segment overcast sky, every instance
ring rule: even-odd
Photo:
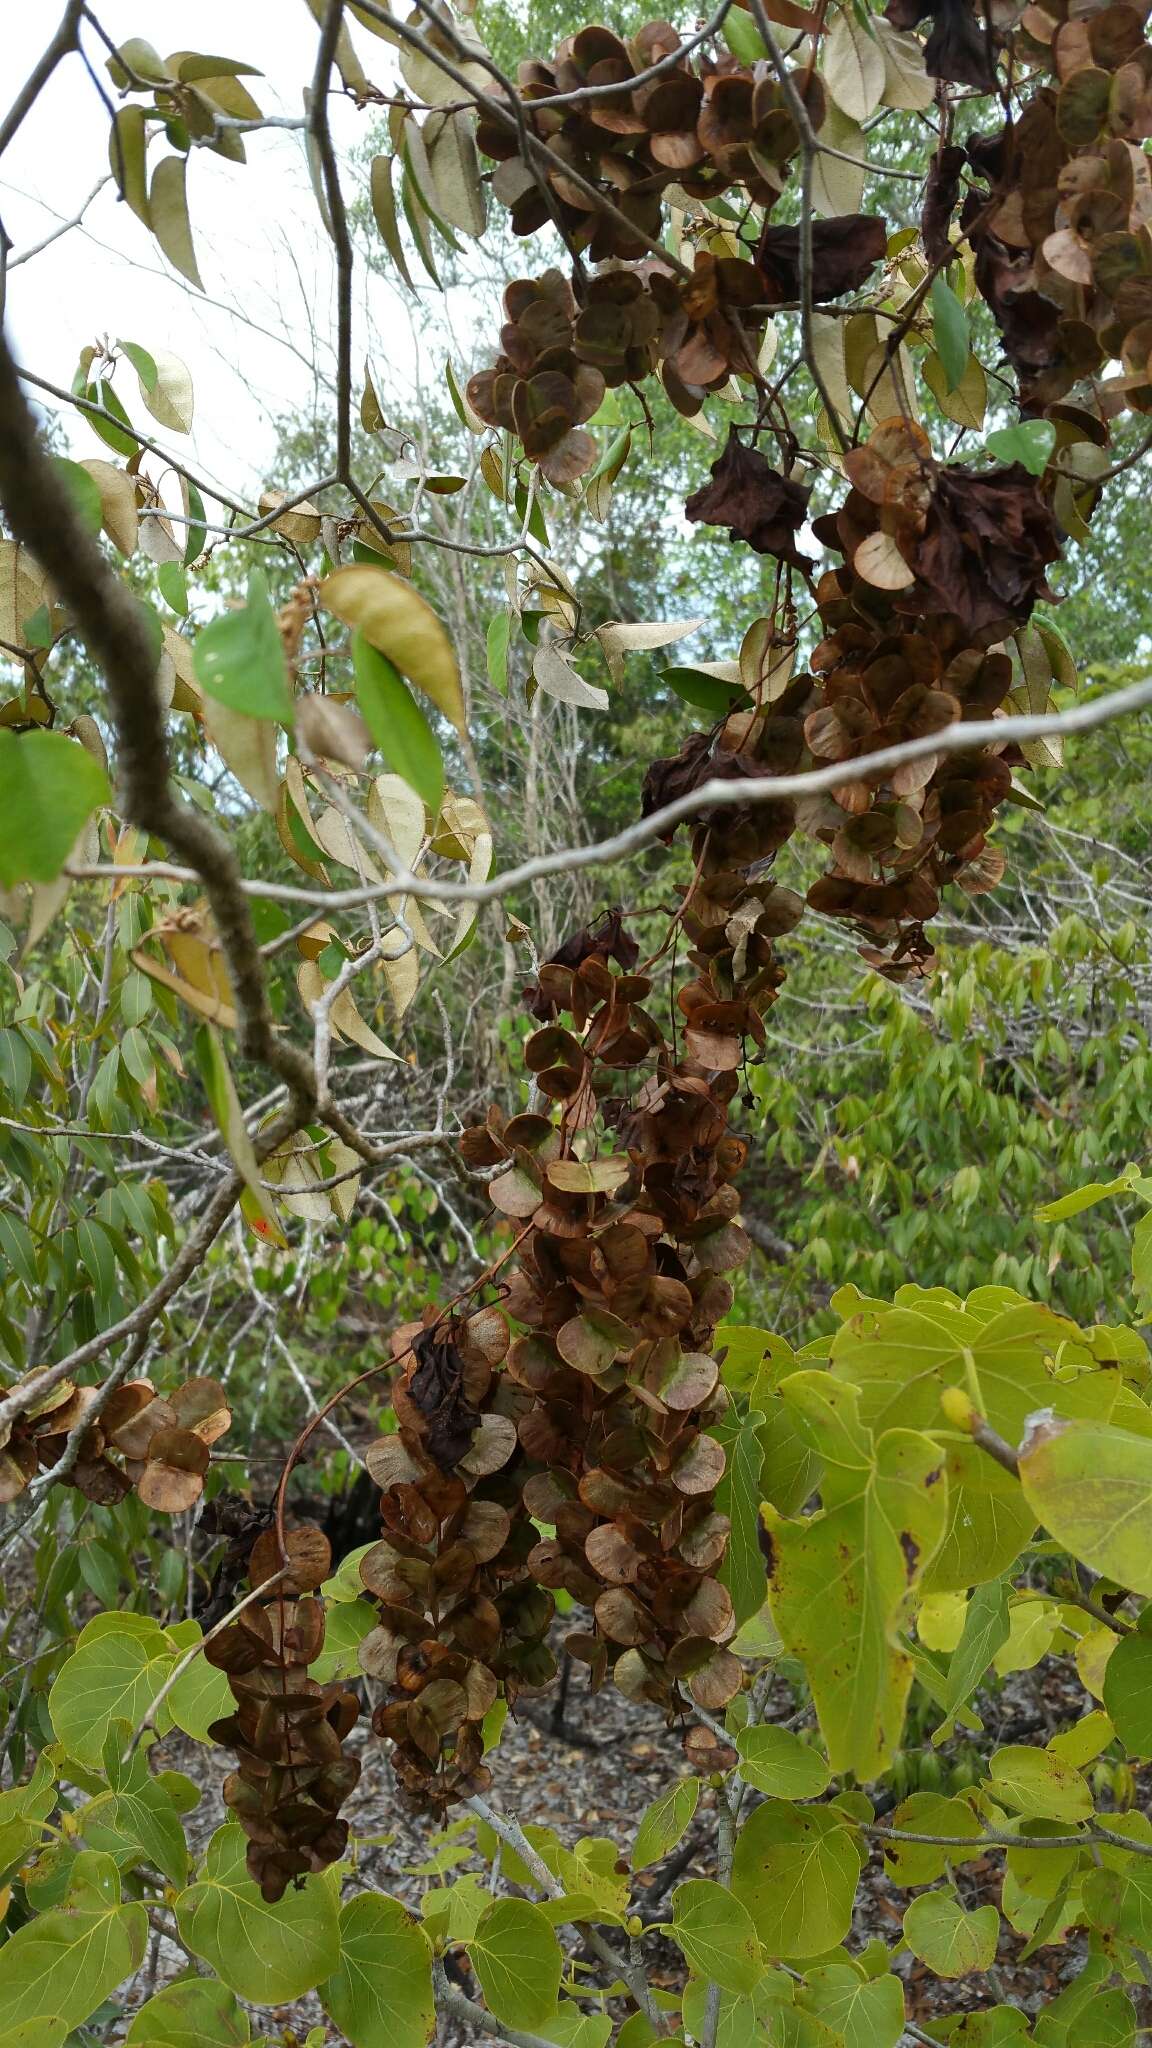
[[[312,402],[315,361],[331,374],[333,266],[311,190],[300,132],[268,130],[246,136],[247,165],[234,165],[203,149],[192,152],[188,175],[189,205],[205,292],[203,299],[167,265],[151,235],[108,186],[93,200],[82,225],[9,275],[8,319],[20,361],[62,387],[70,386],[81,347],[103,335],[177,353],[193,372],[197,408],[192,443],[201,472],[244,494],[266,472],[276,443],[271,421],[278,412]],[[264,112],[302,113],[301,92],[313,69],[318,29],[303,0],[98,0],[99,18],[116,42],[144,33],[161,54],[187,48],[251,62],[266,76],[247,81]],[[78,56],[68,57],[0,163],[0,212],[18,257],[79,207],[108,166],[109,117]],[[357,372],[368,340],[387,354],[383,376],[411,377],[416,353],[402,304],[386,286],[359,275]],[[59,0],[4,0],[4,70],[0,101],[5,107],[33,67],[59,16]],[[331,124],[342,150],[359,145],[378,116],[333,97]],[[384,43],[358,28],[356,46],[369,77],[387,85],[392,59]],[[79,456],[104,452],[90,428],[72,423],[69,440]],[[86,43],[102,83],[105,53],[89,29]],[[121,371],[127,399],[135,383]]]

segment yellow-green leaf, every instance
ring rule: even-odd
[[[150,225],[163,253],[171,264],[199,290],[203,290],[194,247],[186,197],[187,159],[174,155],[161,159],[153,173],[149,204]]]
[[[1094,1570],[1147,1597],[1152,1595],[1152,1439],[1101,1423],[1075,1421],[1035,1431],[1019,1457],[1020,1478],[1029,1505],[1057,1542]]]
[[[400,575],[372,564],[355,564],[337,569],[321,583],[320,596],[327,608],[362,635],[428,696],[459,732],[465,731],[465,710],[456,655],[442,623],[421,595]]]

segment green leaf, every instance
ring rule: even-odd
[[[121,196],[145,226],[151,226],[148,205],[146,158],[147,132],[143,106],[133,104],[119,108],[114,115],[109,138],[109,162]]]
[[[439,742],[424,714],[392,660],[375,648],[358,629],[353,633],[352,646],[357,701],[373,740],[390,767],[414,789],[434,817],[439,811],[445,788],[444,766]]]
[[[996,1908],[990,1904],[967,1913],[951,1891],[928,1891],[910,1902],[903,1917],[903,1930],[910,1949],[939,1977],[958,1978],[988,1968],[995,1959],[1001,1922]]]
[[[945,1461],[948,1490],[948,1516],[943,1542],[923,1574],[924,1593],[967,1590],[998,1578],[1010,1569],[1034,1532],[1035,1518],[1015,1478],[972,1441],[955,1441],[947,1444]]]
[[[739,681],[731,682],[705,674],[689,666],[667,668],[660,673],[660,680],[681,700],[706,711],[714,718],[723,718],[736,707],[745,707],[752,701]]]
[[[746,1907],[723,1886],[710,1880],[691,1880],[677,1887],[672,1898],[672,1933],[692,1968],[725,1989],[739,1993],[749,1993],[764,1972],[756,1928]]]
[[[117,1854],[122,1846],[136,1851],[177,1887],[187,1882],[189,1856],[181,1817],[167,1791],[149,1772],[146,1755],[138,1750],[125,1766],[119,1761],[134,1732],[128,1722],[114,1721],[105,1742],[104,1766],[113,1788],[81,1809],[80,1828],[93,1847]]]
[[[41,2019],[78,2028],[136,1968],[143,1958],[149,1925],[142,1905],[121,1903],[119,1874],[111,1857],[85,1850],[73,1859],[65,1902],[19,1927],[0,1950],[0,2009],[8,2026]]]
[[[557,2044],[562,2048],[605,2048],[612,2031],[612,2020],[607,2014],[585,2013],[572,2000],[563,2000],[550,2021],[541,2023],[540,2032],[543,2040]]]
[[[799,1807],[769,1799],[752,1813],[736,1839],[731,1888],[752,1915],[759,1939],[769,1955],[790,1961],[821,1955],[840,1944],[848,1933],[860,1870],[855,1836],[843,1815],[827,1807]]]
[[[971,1698],[998,1651],[1008,1639],[1010,1632],[1008,1586],[1002,1578],[976,1590],[968,1604],[962,1635],[949,1661],[943,1700],[945,1719],[933,1738],[938,1744],[951,1736],[959,1713]]]
[[[486,632],[486,661],[488,678],[493,688],[503,695],[507,695],[509,682],[508,673],[508,653],[512,623],[511,614],[505,611],[497,614],[489,621]]]
[[[203,550],[207,536],[206,523],[206,510],[200,491],[189,479],[181,477],[181,487],[185,503],[185,510],[189,520],[183,558],[184,567],[188,567],[195,562]]]
[[[738,7],[730,9],[723,23],[722,33],[729,48],[742,64],[748,66],[767,59],[770,54],[749,14]]]
[[[759,1519],[763,1449],[759,1433],[765,1419],[761,1413],[754,1411],[742,1417],[733,1408],[713,1432],[726,1452],[725,1470],[714,1495],[717,1509],[729,1517],[732,1525],[727,1551],[716,1575],[729,1592],[738,1626],[758,1612],[764,1601],[767,1581],[766,1565],[759,1539]]]
[[[803,1800],[818,1797],[831,1781],[829,1767],[818,1751],[789,1730],[762,1724],[739,1731],[736,1741],[741,1760],[740,1771],[746,1782],[767,1795],[786,1800]]]
[[[110,800],[109,780],[97,760],[76,741],[61,733],[37,730],[18,735],[0,727],[0,885],[8,887],[19,881],[52,882],[70,855],[81,830],[95,809]]]
[[[487,1908],[467,1946],[487,2004],[497,2019],[514,2028],[531,2028],[550,2018],[556,2005],[563,1964],[562,1954],[552,1925],[538,1906],[519,1899],[502,1899]]]
[[[337,1970],[319,1988],[320,2001],[336,2027],[355,2048],[423,2048],[434,2030],[435,2012],[431,1972],[432,1952],[427,1936],[398,1901],[378,1893],[363,1893],[346,1902],[339,1915],[340,1959]]]
[[[309,1676],[320,1683],[326,1684],[337,1678],[352,1679],[361,1676],[358,1654],[359,1644],[379,1623],[379,1611],[366,1601],[358,1600],[336,1604],[327,1612],[325,1642],[321,1655],[309,1668]]]
[[[75,1650],[62,1666],[49,1693],[48,1709],[55,1736],[69,1755],[92,1768],[99,1768],[107,1736],[114,1721],[123,1721],[134,1729],[145,1717],[177,1658],[169,1636],[155,1623],[133,1614],[115,1612],[97,1617],[80,1633]]]
[[[908,1429],[890,1429],[874,1440],[860,1422],[858,1390],[824,1372],[807,1370],[784,1379],[780,1391],[826,1461],[820,1513],[790,1521],[766,1508],[770,1607],[786,1648],[804,1663],[833,1772],[853,1771],[865,1782],[883,1770],[901,1737],[905,1704],[912,1679],[912,1658],[897,1640],[897,1622],[944,1533],[947,1495],[943,1453],[928,1437]]]
[[[186,616],[189,610],[186,573],[182,562],[168,561],[157,566],[157,581],[162,596],[171,609],[179,615]]]
[[[1054,447],[1056,435],[1054,426],[1045,419],[1030,419],[1021,421],[1010,427],[999,429],[988,436],[985,443],[986,450],[1005,464],[1020,463],[1033,475],[1042,475]]]
[[[257,1209],[277,1241],[283,1241],[270,1199],[262,1187],[260,1170],[219,1033],[214,1025],[206,1022],[198,1027],[196,1035],[197,1063],[213,1114],[233,1160],[243,1177]]]
[[[156,361],[149,351],[132,342],[121,339],[117,343],[117,347],[135,369],[141,386],[142,394],[146,395],[155,391],[159,375]]]
[[[259,2005],[288,2003],[337,1972],[341,1955],[336,1893],[328,1877],[307,1877],[299,1889],[290,1889],[276,1905],[266,1902],[246,1871],[246,1838],[238,1825],[229,1822],[212,1837],[198,1881],[177,1895],[175,1910],[182,1938],[240,1998]]]
[[[700,1781],[695,1776],[680,1779],[648,1806],[642,1817],[631,1851],[632,1870],[638,1871],[660,1860],[683,1839],[695,1813],[699,1797]]]
[[[1045,1750],[1025,1745],[1009,1745],[994,1752],[990,1761],[989,1792],[1000,1802],[1032,1817],[1071,1822],[1089,1820],[1094,1812],[1091,1790],[1080,1772],[1061,1758]]]
[[[176,1680],[166,1698],[166,1708],[174,1725],[199,1742],[208,1743],[210,1725],[233,1711],[234,1701],[224,1673],[211,1666],[203,1656],[197,1656]],[[192,1645],[184,1643],[184,1652]]]
[[[466,731],[465,709],[458,663],[449,637],[436,613],[407,579],[379,564],[358,563],[339,567],[323,580],[319,592],[322,603],[394,663],[399,672],[421,689],[462,734]]]
[[[934,277],[931,289],[934,346],[943,366],[949,394],[959,386],[967,370],[970,348],[968,320],[963,305],[941,275]]]
[[[983,1833],[980,1821],[966,1801],[929,1791],[920,1791],[912,1794],[895,1809],[888,1823],[895,1830],[907,1833],[977,1838]],[[933,1884],[952,1865],[972,1859],[962,1848],[917,1842],[885,1841],[885,1872],[900,1886]]]
[[[1134,1632],[1123,1637],[1109,1657],[1105,1669],[1103,1698],[1105,1708],[1119,1740],[1132,1755],[1145,1758],[1152,1756],[1152,1636]]]
[[[1152,1439],[1104,1424],[1071,1422],[1036,1432],[1019,1457],[1020,1479],[1030,1507],[1052,1536],[1078,1560],[1133,1591],[1152,1596],[1152,1543],[1148,1542],[1152,1506]]]
[[[275,720],[291,727],[294,714],[281,637],[263,571],[253,570],[249,575],[246,605],[224,613],[201,628],[192,649],[196,677],[205,692],[234,710],[255,718]]]
[[[798,1993],[799,2003],[844,2039],[844,2048],[897,2048],[905,2029],[904,1989],[899,1978],[890,1973],[864,1979],[849,1963],[831,1963],[808,1970],[804,1988]]]
[[[100,381],[87,388],[84,395],[90,403],[101,406],[106,412],[111,413],[118,424],[90,413],[85,414],[89,424],[100,438],[115,451],[130,456],[135,455],[140,445],[139,438],[132,426],[123,404],[110,382]]]
[[[90,534],[99,534],[103,520],[103,510],[99,488],[90,473],[79,463],[64,457],[52,457],[52,466],[64,486],[76,512]]]
[[[1091,1182],[1053,1201],[1043,1205],[1034,1212],[1035,1221],[1045,1223],[1063,1221],[1088,1209],[1107,1199],[1130,1191],[1133,1178],[1139,1173],[1137,1168],[1129,1167],[1124,1174],[1106,1182]]]
[[[225,1985],[196,1977],[175,1982],[150,1998],[133,2019],[126,2038],[127,2048],[202,2048],[245,2048],[252,2038],[248,2018]]]

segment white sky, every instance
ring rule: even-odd
[[[83,225],[8,275],[8,320],[19,361],[63,388],[70,386],[81,346],[105,335],[175,352],[194,374],[196,417],[190,442],[157,428],[143,411],[126,364],[115,379],[138,425],[180,450],[202,474],[245,496],[265,472],[274,448],[273,415],[312,400],[314,359],[331,376],[334,265],[319,221],[299,131],[266,130],[246,136],[247,164],[233,164],[202,148],[191,152],[188,175],[189,203],[205,299],[169,268],[151,235],[107,185],[88,210]],[[265,113],[302,113],[301,90],[313,72],[318,28],[302,0],[98,0],[98,17],[116,43],[142,33],[161,53],[188,48],[251,62],[266,76],[245,81]],[[109,118],[78,56],[67,58],[0,163],[0,211],[18,256],[78,209],[108,165]],[[355,370],[357,386],[368,332],[383,382],[410,380],[416,367],[416,349],[400,297],[359,270]],[[0,106],[6,107],[33,67],[60,16],[59,0],[0,0],[5,18]],[[341,152],[361,144],[381,113],[332,97],[332,128]],[[385,43],[353,25],[357,50],[369,76],[387,87],[393,59]],[[72,417],[68,438],[79,456],[106,453],[91,430]],[[103,84],[105,51],[89,29],[86,43]],[[162,137],[149,152],[150,164],[168,148]]]

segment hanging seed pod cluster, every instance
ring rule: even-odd
[[[238,1769],[224,1781],[224,1801],[248,1837],[247,1869],[269,1902],[280,1899],[291,1881],[336,1862],[347,1844],[348,1828],[338,1811],[359,1781],[360,1762],[344,1754],[343,1743],[359,1717],[359,1700],[342,1683],[319,1684],[307,1671],[323,1651],[326,1625],[323,1601],[314,1596],[332,1564],[329,1545],[320,1530],[305,1526],[288,1532],[283,1551],[274,1528],[263,1533],[253,1547],[248,1566],[253,1592],[268,1586],[268,1597],[247,1603],[234,1621],[205,1640],[204,1658],[225,1673],[236,1704],[234,1714],[211,1724],[211,1739],[236,1753]]]
[[[469,1165],[490,1170],[491,1203],[518,1228],[517,1259],[501,1305],[396,1334],[404,1365],[394,1398],[398,1429],[369,1455],[383,1489],[384,1536],[360,1566],[365,1587],[380,1603],[381,1625],[363,1644],[364,1669],[391,1686],[373,1726],[392,1740],[394,1765],[409,1796],[433,1806],[485,1785],[480,1723],[500,1688],[510,1700],[552,1677],[555,1659],[544,1641],[560,1588],[589,1611],[590,1626],[572,1631],[566,1645],[601,1685],[609,1673],[628,1696],[683,1710],[691,1702],[721,1709],[740,1685],[730,1598],[719,1578],[730,1526],[714,1502],[725,1454],[712,1430],[729,1405],[713,1349],[716,1326],[732,1304],[728,1275],[748,1254],[733,1183],[746,1149],[727,1127],[751,1004],[724,1001],[706,966],[681,996],[682,1030],[670,1039],[645,1003],[652,987],[618,913],[568,942],[527,995],[540,1026],[524,1050],[541,1108],[506,1120],[495,1110],[461,1141]]]
[[[1025,754],[997,738],[957,748],[955,734],[1071,679],[1060,637],[1032,616],[1069,531],[1084,532],[1107,468],[1111,421],[1127,407],[1152,411],[1152,187],[1141,142],[1152,133],[1152,61],[1142,12],[1126,5],[1029,6],[1008,39],[963,0],[891,0],[879,47],[899,73],[890,106],[927,107],[941,81],[994,91],[1008,40],[1015,75],[1034,67],[998,133],[959,140],[949,94],[922,198],[920,286],[897,293],[899,249],[876,214],[821,210],[798,225],[770,217],[804,155],[836,132],[818,65],[845,18],[815,23],[813,62],[753,61],[688,49],[665,22],[628,41],[592,26],[519,69],[520,125],[483,114],[476,139],[517,234],[559,226],[574,263],[508,286],[498,359],[467,387],[475,415],[515,437],[548,481],[569,491],[598,458],[591,423],[606,393],[656,377],[685,416],[723,387],[756,400],[755,422],[735,430],[685,513],[776,565],[771,614],[748,629],[729,711],[647,772],[644,813],[702,794],[686,820],[693,864],[677,917],[689,953],[668,1021],[619,912],[569,939],[527,992],[532,1108],[467,1131],[461,1149],[515,1235],[497,1301],[397,1331],[396,1431],[369,1454],[382,1494],[383,1533],[360,1567],[380,1620],[362,1646],[362,1666],[385,1693],[373,1716],[409,1800],[432,1810],[486,1786],[484,1717],[553,1676],[554,1592],[568,1593],[587,1616],[567,1640],[593,1678],[678,1714],[724,1707],[742,1683],[725,1576],[724,1390],[716,1337],[747,1249],[735,1183],[745,1154],[728,1112],[783,975],[776,945],[802,918],[806,901],[775,878],[774,856],[798,833],[826,847],[830,867],[807,891],[807,907],[853,926],[869,962],[894,979],[929,971],[942,888],[991,889],[1004,866],[988,836]],[[1046,421],[1041,459],[946,462],[915,415],[900,348],[922,325],[933,281],[966,246],[1017,381],[1021,414]],[[322,1763],[303,1818],[289,1798],[260,1690],[301,1691],[296,1644],[315,1624],[306,1599],[285,1624],[261,1609],[226,1652],[239,1706],[229,1737],[242,1755],[233,1802],[273,1883],[336,1840],[340,1763]],[[823,413],[821,455],[806,451],[761,355],[772,309],[800,310],[803,352],[828,409],[809,338],[813,307],[865,316],[876,342],[856,415]],[[757,782],[843,765],[846,774],[818,794],[759,793]],[[344,1709],[308,1695],[299,1730],[336,1729]],[[804,588],[819,634],[799,674],[797,620]],[[832,471],[831,511],[812,504],[812,468]],[[814,27],[792,0],[772,0],[769,20]],[[740,201],[722,235],[705,209],[729,192]],[[869,771],[869,758],[911,740],[917,757]],[[662,244],[674,208],[679,258]],[[923,49],[906,32],[928,19]]]
[[[62,1379],[10,1426],[0,1450],[0,1505],[16,1500],[39,1472],[51,1471],[69,1450],[70,1440],[77,1432],[76,1454],[62,1480],[96,1505],[112,1506],[134,1491],[150,1509],[169,1514],[187,1511],[200,1499],[211,1460],[211,1448],[230,1428],[231,1416],[224,1387],[215,1379],[195,1377],[163,1396],[145,1377],[124,1381],[101,1406],[95,1389]]]

